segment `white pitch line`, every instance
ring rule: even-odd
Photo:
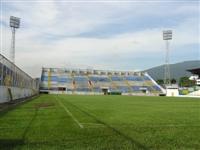
[[[106,128],[106,126],[102,124],[94,123],[80,123],[83,124],[85,128]]]
[[[67,115],[71,116],[72,119],[78,124],[80,128],[83,128],[83,126],[73,115],[61,101],[56,98],[56,99],[60,105],[60,106],[64,108],[64,110],[69,114]]]

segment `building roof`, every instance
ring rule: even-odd
[[[196,68],[187,70],[188,71],[192,73],[192,74],[196,74],[196,75],[200,76],[200,68]]]

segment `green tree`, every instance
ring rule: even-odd
[[[156,81],[159,85],[163,85],[164,84],[164,80],[163,79],[159,79]]]
[[[181,77],[179,81],[179,86],[184,87],[190,87],[195,85],[195,81],[191,80],[190,81],[188,77]]]
[[[176,84],[176,79],[172,78],[174,79],[171,79],[171,83],[174,84]]]

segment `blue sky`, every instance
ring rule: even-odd
[[[41,67],[56,67],[105,69],[114,70],[143,70],[155,66],[160,65],[164,63],[165,43],[162,39],[162,31],[168,29],[173,30],[173,39],[170,43],[170,62],[172,63],[189,60],[195,60],[200,59],[199,17],[200,13],[199,8],[200,6],[199,1],[191,0],[161,1],[157,0],[149,1],[145,0],[137,1],[104,1],[100,0],[96,1],[80,1],[75,0],[71,1],[64,0],[60,1],[46,0],[41,1],[7,0],[1,2],[1,18],[0,22],[1,28],[1,53],[9,58],[11,31],[9,27],[9,16],[13,15],[21,18],[21,28],[17,30],[16,37],[16,64],[34,77],[40,75]]]

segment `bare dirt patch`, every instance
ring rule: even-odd
[[[44,108],[51,107],[55,105],[54,103],[38,103],[33,106],[36,108]]]

